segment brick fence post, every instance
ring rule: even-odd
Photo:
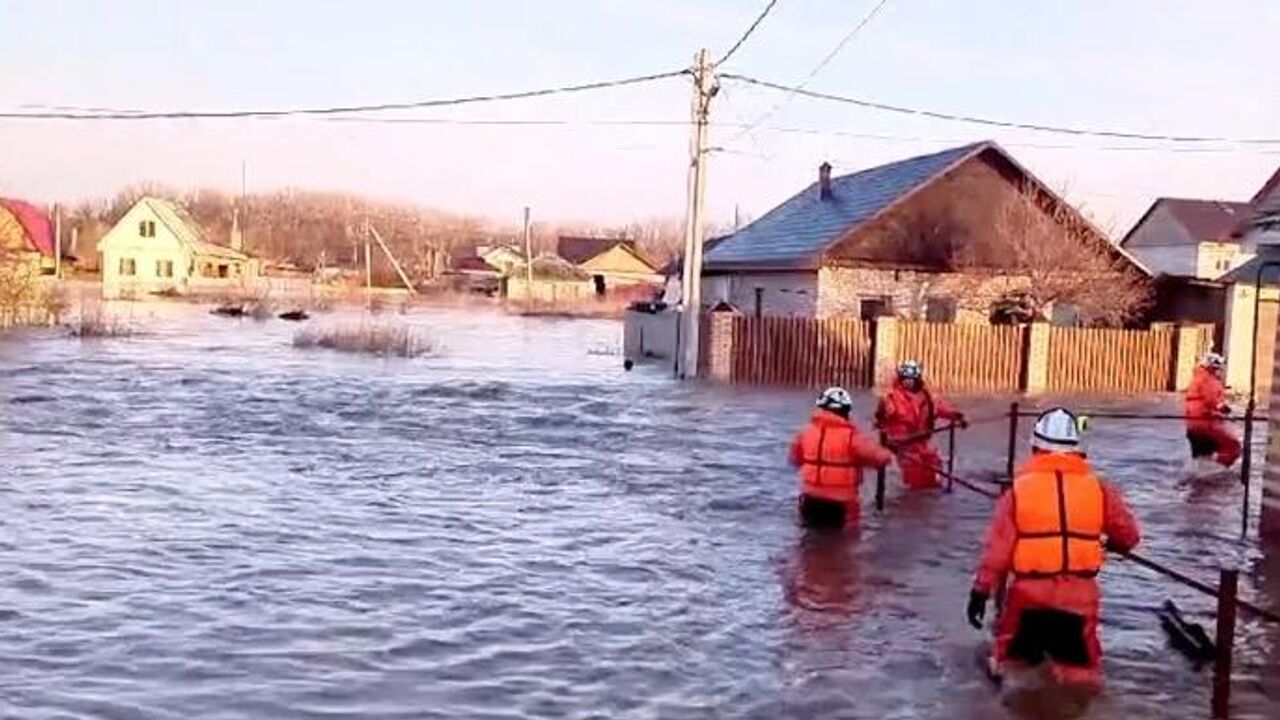
[[[1173,390],[1178,391],[1185,390],[1189,385],[1201,351],[1204,333],[1204,327],[1200,325],[1182,325],[1177,328],[1176,341],[1174,384]]]
[[[1049,386],[1049,361],[1051,326],[1045,322],[1032,322],[1027,328],[1028,336],[1024,361],[1024,393],[1035,394],[1046,392]]]
[[[709,378],[718,382],[729,382],[733,381],[732,372],[735,349],[734,336],[734,322],[737,312],[721,310],[710,312],[709,342],[709,357],[706,372]]]
[[[873,349],[874,355],[873,362],[874,376],[873,380],[876,387],[888,387],[896,376],[898,357],[898,350],[897,346],[899,323],[898,318],[890,316],[877,317],[874,322],[873,337]]]

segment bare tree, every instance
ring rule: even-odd
[[[956,251],[956,268],[976,277],[995,274],[1022,278],[1026,284],[1019,293],[1031,312],[1042,317],[1054,303],[1065,303],[1076,307],[1087,321],[1109,325],[1120,325],[1135,318],[1150,302],[1150,287],[1142,275],[1103,234],[1096,229],[1077,211],[1034,183],[1026,182],[1015,193],[997,201],[992,232],[981,236],[971,235]]]

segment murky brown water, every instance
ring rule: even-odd
[[[290,348],[291,325],[221,320],[177,306],[160,308],[146,337],[84,344],[42,331],[0,343],[0,716],[21,718],[999,718],[1004,714],[973,663],[980,637],[962,619],[968,584],[990,505],[974,494],[905,497],[894,485],[886,513],[867,512],[862,537],[849,543],[803,536],[792,519],[794,477],[783,461],[786,442],[809,410],[807,393],[733,390],[673,383],[657,368],[622,373],[619,357],[589,352],[619,345],[615,323],[544,321],[439,311],[412,316],[448,348],[444,359],[378,360]],[[1261,567],[1250,544],[1238,544],[1240,490],[1233,484],[1193,489],[1181,485],[1182,429],[1165,423],[1098,422],[1091,438],[1098,467],[1124,487],[1145,527],[1148,554],[1212,581],[1220,563],[1247,565],[1246,593],[1280,582],[1280,569]],[[1123,562],[1104,572],[1108,691],[1089,713],[1098,718],[1206,717],[1209,678],[1169,651],[1152,610],[1169,596],[1207,623],[1212,601]],[[1243,618],[1236,688],[1239,717],[1276,718],[1280,699],[1262,694],[1261,680],[1280,674],[1280,632]],[[1003,467],[1004,425],[995,421],[962,435],[959,470],[980,475]],[[997,414],[998,403],[969,402],[972,416]]]

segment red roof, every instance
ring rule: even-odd
[[[52,225],[47,214],[32,204],[21,200],[4,198],[0,198],[0,207],[12,214],[24,230],[27,241],[32,248],[47,256],[52,256],[54,252],[54,242]]]

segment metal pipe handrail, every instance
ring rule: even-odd
[[[1119,551],[1118,554],[1127,559],[1207,595],[1215,597],[1219,594],[1217,589],[1169,567],[1146,558],[1130,551]],[[959,485],[992,499],[998,498],[1002,494],[980,487],[975,483],[950,474],[940,467],[934,467],[935,471],[945,476]],[[1241,599],[1236,599],[1236,606],[1270,622],[1280,623],[1280,615]]]
[[[1182,414],[1149,414],[1114,412],[1091,412],[1086,410],[1078,411],[1072,411],[1077,415],[1091,418],[1110,419],[1141,419],[1164,420],[1177,420],[1200,419]],[[1250,419],[1256,421],[1260,420],[1265,421],[1269,419],[1268,415],[1255,415],[1225,416],[1219,419],[1235,422],[1243,422]],[[1023,411],[1019,410],[1018,417],[1037,417],[1042,413],[1035,411]]]

